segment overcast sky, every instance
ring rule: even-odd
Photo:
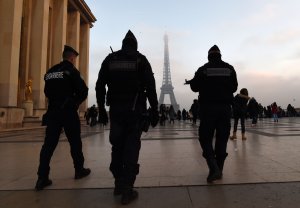
[[[247,88],[250,95],[254,97],[265,106],[275,101],[285,109],[289,103],[296,107],[300,107],[300,75],[299,71],[300,63],[300,0],[214,0],[210,1],[192,0],[121,0],[117,1],[111,0],[85,0],[97,19],[90,34],[89,105],[95,104],[95,85],[100,67],[103,60],[110,52],[110,45],[115,51],[120,49],[122,40],[129,29],[134,33],[138,41],[138,50],[147,57],[152,67],[156,81],[157,94],[159,98],[162,83],[164,56],[164,44],[163,37],[165,33],[169,35],[169,53],[172,82],[176,99],[181,108],[189,109],[193,99],[197,98],[197,94],[192,92],[188,86],[183,84],[185,79],[191,79],[198,68],[207,62],[207,53],[210,47],[215,44],[219,46],[224,61],[233,65],[237,73],[239,86],[238,91],[242,88]],[[167,97],[164,102],[169,103],[171,99]]]

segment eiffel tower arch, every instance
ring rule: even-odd
[[[168,37],[165,33],[164,38],[164,60],[163,79],[162,84],[160,97],[159,100],[159,105],[164,104],[164,101],[165,95],[169,95],[171,104],[174,108],[174,109],[177,113],[178,108],[179,110],[179,105],[177,104],[174,92],[174,88],[172,85],[170,69],[169,55],[168,42]]]

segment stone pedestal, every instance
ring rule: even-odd
[[[23,107],[25,111],[25,117],[32,117],[33,115],[33,101],[23,101]]]
[[[41,121],[38,116],[25,116],[23,120],[23,125],[21,126],[26,127],[41,126]]]

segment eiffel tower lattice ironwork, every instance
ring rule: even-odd
[[[159,105],[163,104],[165,95],[169,95],[171,104],[176,112],[179,108],[179,106],[176,101],[173,89],[175,88],[172,85],[170,69],[169,55],[168,42],[168,37],[165,33],[164,38],[164,44],[165,42],[164,49],[164,61],[163,78],[161,90],[161,92],[159,100]]]

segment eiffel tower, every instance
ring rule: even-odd
[[[162,83],[161,92],[159,100],[159,106],[164,103],[164,98],[167,93],[170,97],[171,104],[174,108],[174,109],[176,113],[179,108],[179,106],[176,101],[173,89],[175,88],[172,85],[170,69],[169,57],[168,42],[168,37],[165,33],[164,38],[164,44],[165,42],[164,49],[164,64],[163,79]]]

